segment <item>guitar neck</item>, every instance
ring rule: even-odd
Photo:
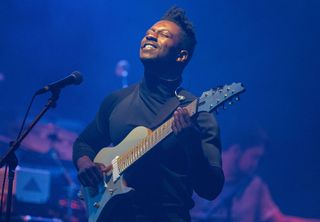
[[[133,147],[118,157],[117,162],[118,162],[119,172],[121,174],[136,161],[140,158],[159,143],[170,134],[172,133],[172,128],[171,128],[173,120],[173,117],[172,117],[156,129],[146,137]],[[189,115],[192,116],[196,113],[197,109],[197,99],[195,100],[185,107],[188,111]]]

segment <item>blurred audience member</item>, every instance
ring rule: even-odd
[[[231,141],[235,142],[228,144],[222,155],[223,163],[223,168],[225,176],[225,184],[221,194],[215,201],[208,201],[203,199],[198,196],[194,195],[195,206],[191,211],[192,222],[281,222],[315,222],[320,220],[314,219],[308,219],[284,215],[279,209],[272,199],[268,187],[264,181],[258,176],[255,173],[261,159],[263,157],[268,140],[267,135],[262,129],[251,129],[242,132]]]

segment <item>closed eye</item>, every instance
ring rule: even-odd
[[[159,34],[164,37],[168,38],[172,38],[172,36],[170,32],[166,31],[160,31]]]

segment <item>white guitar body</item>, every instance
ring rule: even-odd
[[[132,188],[126,186],[122,176],[115,172],[116,168],[113,168],[112,175],[108,175],[105,181],[99,185],[99,189],[98,190],[86,187],[82,187],[82,192],[85,199],[86,204],[87,208],[89,222],[93,222],[98,221],[102,211],[111,198],[115,196],[120,194],[124,194],[132,190]],[[107,147],[100,150],[96,156],[94,160],[95,163],[101,163],[106,166],[112,164],[113,160],[120,156],[149,135],[152,131],[145,127],[140,126],[133,129],[126,137],[121,143],[114,147]]]

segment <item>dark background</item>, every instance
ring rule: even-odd
[[[141,77],[143,70],[137,54],[140,41],[146,30],[173,4],[184,7],[196,28],[198,43],[193,59],[184,72],[184,86],[198,95],[208,88],[238,81],[243,82],[247,90],[240,103],[217,115],[223,138],[235,130],[251,124],[259,124],[267,130],[270,138],[270,145],[266,156],[261,167],[261,175],[268,182],[275,201],[285,213],[308,217],[320,217],[320,157],[319,126],[320,102],[317,89],[319,83],[320,57],[320,31],[319,27],[320,15],[320,0],[266,0],[222,1],[214,0],[192,1],[171,1],[167,0],[155,1],[138,0],[134,1],[104,0],[89,1],[85,0],[72,1],[56,0],[0,0],[0,127],[2,132],[6,131],[12,120],[19,122],[34,91],[77,70],[83,74],[85,80],[81,86],[64,88],[56,110],[50,110],[46,116],[47,120],[59,122],[63,127],[78,131],[93,118],[100,102],[106,94],[121,87],[121,80],[115,76],[115,64],[123,58],[130,62],[129,83],[137,82]],[[35,115],[45,102],[49,95],[44,95],[36,101],[31,112],[31,117]]]

